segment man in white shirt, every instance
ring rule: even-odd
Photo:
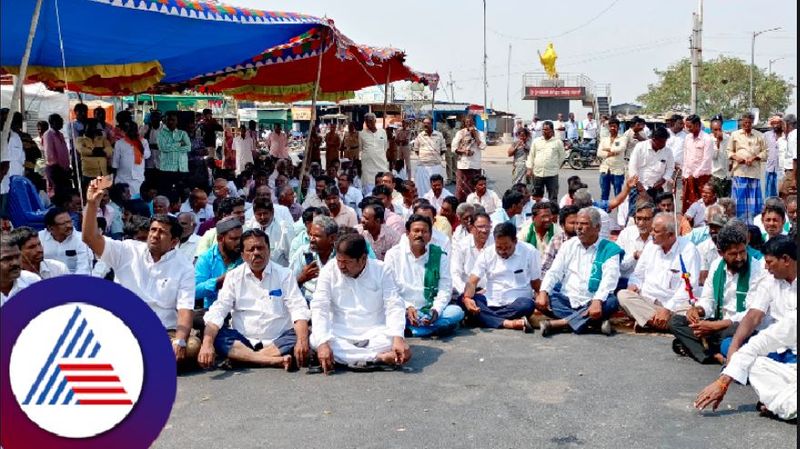
[[[533,325],[529,318],[535,307],[533,299],[541,284],[541,273],[540,256],[537,250],[528,244],[517,241],[515,225],[509,223],[501,223],[493,230],[494,248],[486,248],[478,257],[472,269],[463,294],[459,301],[471,319],[484,328],[507,329],[521,330],[527,333],[533,333]],[[483,281],[486,286],[485,294],[477,294],[477,286]]]
[[[456,155],[457,159],[456,183],[457,185],[455,195],[462,203],[472,191],[474,184],[474,179],[481,174],[481,153],[486,147],[486,142],[484,133],[478,131],[474,124],[474,120],[471,116],[467,115],[464,120],[464,128],[458,131],[453,139],[451,146]]]
[[[613,294],[619,280],[620,272],[619,267],[623,250],[615,243],[599,237],[601,224],[599,212],[591,208],[585,208],[578,211],[576,227],[577,238],[570,239],[562,245],[544,279],[536,300],[537,309],[543,313],[557,319],[540,321],[540,327],[543,338],[568,327],[576,334],[585,332],[591,324],[600,324],[601,332],[611,336],[612,328],[608,319],[618,308],[617,300]],[[560,290],[556,291],[557,284],[561,284]]]
[[[529,126],[531,131],[532,137],[534,139],[542,136],[542,131],[543,123],[539,118],[538,114],[534,114],[533,118]]]
[[[696,245],[700,256],[700,268],[699,285],[705,285],[711,264],[720,257],[719,251],[716,245],[716,237],[724,225],[728,224],[729,220],[722,207],[717,204],[706,209],[706,223],[705,230],[707,234],[707,238]],[[744,226],[744,231],[747,232],[747,227],[743,222],[739,221],[740,225]],[[689,238],[692,239],[690,234]]]
[[[335,263],[328,263],[321,271],[311,305],[313,328],[310,345],[315,349],[322,369],[326,374],[333,370],[335,362],[359,369],[402,366],[411,358],[411,351],[404,338],[405,320],[405,308],[390,271],[386,270],[382,262],[368,258],[366,242],[360,235],[350,234],[337,241]]]
[[[695,246],[688,239],[678,238],[673,215],[666,213],[658,213],[654,219],[652,235],[653,240],[645,245],[635,270],[629,281],[627,289],[619,291],[618,295],[620,307],[634,320],[639,327],[647,327],[658,330],[668,330],[670,320],[674,314],[684,314],[689,307],[689,297],[682,278],[684,265],[689,277],[690,285],[696,289],[698,285],[699,263],[699,255]]]
[[[639,203],[634,214],[634,225],[630,225],[621,231],[616,242],[624,251],[624,255],[620,265],[620,288],[626,288],[630,277],[634,272],[643,250],[646,244],[652,240],[651,236],[653,221],[655,214],[655,204],[649,203]]]
[[[467,203],[460,203],[456,209],[456,213],[459,223],[454,230],[451,237],[452,244],[454,246],[462,240],[471,237],[472,229],[474,221],[474,215],[480,211],[476,210],[481,208],[480,212],[486,213],[482,207]]]
[[[309,191],[302,205],[303,209],[310,207],[325,207],[325,196],[326,198],[325,190],[328,185],[333,185],[334,181],[326,175],[321,175],[315,179],[315,191]]]
[[[666,144],[673,156],[673,158],[675,169],[679,169],[682,167],[684,159],[684,142],[686,135],[684,117],[679,114],[675,114],[666,120],[666,128],[669,134],[669,137]]]
[[[452,250],[452,247],[450,239],[446,234],[438,229],[436,225],[433,225],[431,232],[431,243],[432,243],[440,247],[445,253],[450,254]],[[412,215],[416,214],[424,216],[430,219],[432,223],[436,223],[438,218],[440,224],[441,220],[448,221],[443,217],[436,215],[436,211],[433,206],[420,200],[412,210]],[[400,238],[399,243],[403,243],[408,244],[408,240],[407,231]]]
[[[444,176],[444,169],[442,163],[442,156],[446,151],[446,144],[442,133],[433,129],[432,121],[430,117],[425,117],[422,122],[423,126],[423,132],[419,133],[412,143],[412,148],[418,157],[418,162],[415,169],[415,181],[420,191],[427,192],[430,187],[429,181],[433,175],[437,175]]]
[[[269,237],[260,229],[250,229],[242,235],[242,252],[245,263],[229,272],[217,299],[203,317],[206,325],[198,360],[201,366],[207,368],[213,365],[216,353],[224,355],[231,361],[266,367],[281,367],[288,371],[295,361],[298,366],[306,366],[309,352],[309,328],[310,312],[306,302],[300,293],[293,275],[289,270],[270,261]],[[229,313],[231,317],[230,327],[222,327]]]
[[[574,113],[570,112],[568,115],[568,119],[565,123],[566,139],[571,142],[578,142],[579,133],[578,132],[580,127],[578,122],[576,122]]]
[[[430,189],[422,196],[425,199],[438,210],[440,209],[444,199],[453,195],[448,189],[444,188],[444,179],[442,175],[438,174],[435,174],[430,177],[429,181]]]
[[[22,270],[20,259],[21,253],[19,247],[13,242],[10,235],[3,233],[0,237],[0,306],[4,305],[11,298],[20,291],[30,285],[40,280],[36,274]]]
[[[546,254],[553,238],[559,231],[557,223],[558,217],[553,215],[552,203],[548,202],[535,203],[532,209],[532,215],[530,219],[524,221],[520,227],[517,236],[519,240],[530,244],[538,250],[542,254]]]
[[[672,152],[665,146],[669,135],[667,130],[663,128],[657,128],[653,134],[652,138],[637,144],[631,153],[628,168],[628,177],[637,177],[639,181],[634,189],[630,191],[629,206],[629,214],[633,213],[640,192],[645,192],[653,199],[662,191],[671,189],[675,165]]]
[[[341,173],[338,177],[338,186],[342,201],[345,205],[356,211],[358,220],[361,218],[359,205],[363,199],[363,193],[358,189],[352,186],[353,176],[349,173]]]
[[[294,237],[293,227],[288,223],[276,219],[275,214],[274,205],[262,197],[253,201],[253,206],[254,218],[244,223],[244,230],[257,229],[265,233],[269,238],[269,246],[270,260],[275,263],[283,267],[288,267],[291,242]]]
[[[406,223],[407,239],[399,245],[389,250],[384,258],[386,269],[393,274],[399,295],[406,305],[406,335],[411,337],[448,336],[455,332],[464,316],[463,310],[456,305],[449,305],[451,297],[452,283],[450,275],[449,256],[440,247],[431,243],[432,224],[429,218],[418,214],[413,214]]]
[[[487,213],[481,212],[475,212],[473,215],[474,224],[472,228],[471,234],[458,241],[453,241],[452,254],[452,259],[450,265],[451,276],[454,292],[456,297],[463,294],[471,272],[477,259],[482,252],[486,249],[492,250],[494,243],[491,231],[491,220]],[[483,283],[478,286],[478,292],[483,291]]]
[[[711,265],[711,282],[705,284],[700,298],[696,304],[688,310],[685,316],[677,315],[673,316],[670,322],[670,329],[677,339],[673,343],[673,349],[680,355],[688,355],[698,362],[705,364],[715,363],[724,364],[725,358],[721,351],[722,340],[733,336],[740,321],[746,313],[748,291],[754,290],[760,280],[763,268],[747,252],[748,235],[740,227],[727,225],[722,228],[717,237],[716,241],[721,257]]]
[[[341,203],[339,187],[333,186],[328,186],[325,191],[325,204],[335,222],[341,227],[355,228],[359,222],[355,211],[351,208]]]
[[[239,134],[233,139],[232,146],[235,153],[236,162],[235,171],[236,176],[240,175],[245,169],[247,164],[253,164],[253,154],[255,151],[254,140],[248,136],[248,131],[246,126],[242,125],[239,129]]]
[[[362,167],[362,186],[365,193],[371,192],[375,184],[375,178],[379,172],[383,172],[390,169],[386,154],[389,145],[387,136],[385,130],[376,126],[376,117],[374,113],[367,113],[364,118],[364,129],[359,132],[359,143],[361,150],[360,156]]]
[[[2,159],[0,161],[0,194],[8,194],[10,187],[10,180],[11,176],[25,176],[25,170],[24,166],[25,160],[25,154],[23,145],[19,134],[13,130],[10,130],[7,145],[3,145]]]
[[[759,412],[771,413],[782,419],[796,419],[797,409],[797,370],[796,366],[797,348],[797,246],[795,241],[785,236],[780,236],[767,243],[764,248],[764,257],[770,274],[763,276],[750,298],[747,313],[739,325],[728,352],[728,363],[719,379],[701,392],[695,404],[700,410],[711,403],[716,408],[733,380],[743,384],[749,381],[759,396]],[[768,312],[771,324],[744,344]]]
[[[338,235],[339,227],[331,217],[325,216],[315,216],[312,222],[309,233],[309,243],[302,245],[291,257],[289,266],[307,302],[310,302],[317,287],[317,280],[321,270],[333,257],[335,241]]]
[[[193,232],[196,226],[196,217],[194,213],[190,212],[181,212],[176,216],[183,230],[176,249],[188,259],[193,262],[197,260],[195,255],[200,237]]]
[[[791,353],[796,360],[797,331],[797,316],[791,316],[783,320],[775,323],[754,337],[730,358],[731,359],[718,378],[699,393],[694,402],[695,407],[701,410],[711,405],[714,410],[718,407],[731,383],[735,381],[743,385],[749,382],[759,397],[758,410],[763,416],[771,416],[786,420],[797,419],[797,363],[783,363],[774,360],[767,355],[779,349],[789,347],[795,348]]]
[[[33,229],[29,227],[23,226],[13,230],[10,235],[11,241],[20,249],[20,262],[23,270],[34,274],[38,276],[42,279],[47,279],[59,276],[70,274],[68,268],[64,263],[54,259],[45,259],[42,245],[37,232]]]
[[[88,247],[81,241],[82,233],[74,230],[72,219],[66,210],[55,207],[48,210],[44,217],[44,222],[46,229],[39,231],[38,236],[44,251],[44,258],[57,260],[66,265],[70,274],[76,274],[91,275],[93,257]],[[96,214],[90,217],[96,228]],[[87,225],[84,219],[84,227]]]
[[[594,118],[593,113],[589,112],[586,119],[582,121],[583,131],[583,138],[584,142],[590,142],[596,140],[598,136],[598,126],[597,122]]]
[[[493,213],[501,206],[501,200],[495,191],[487,188],[487,178],[482,175],[475,178],[475,190],[467,196],[466,203],[471,204],[477,204],[482,206],[487,214],[491,215]]]
[[[783,162],[783,167],[785,174],[793,169],[796,174],[797,147],[797,117],[793,114],[787,114],[784,118],[784,133],[786,140],[786,147],[782,158]]]
[[[214,213],[212,205],[208,201],[208,196],[206,192],[198,188],[193,190],[192,190],[187,201],[181,205],[180,212],[190,212],[194,213],[197,221],[195,228],[195,233],[196,233],[200,225],[207,220],[214,218]]]
[[[82,236],[83,240],[99,258],[115,271],[115,281],[138,296],[155,312],[171,339],[177,362],[192,361],[196,358],[200,345],[199,338],[189,335],[192,327],[195,292],[195,273],[190,260],[174,250],[183,231],[176,218],[166,215],[154,216],[151,222],[147,243],[131,240],[117,241],[104,237],[97,232],[97,206],[103,195],[104,178],[97,178],[91,182],[87,190],[87,202],[83,217],[84,232]]]

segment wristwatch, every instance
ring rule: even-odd
[[[182,338],[181,338],[173,341],[173,344],[178,346],[182,348],[186,348],[187,344],[186,340]]]

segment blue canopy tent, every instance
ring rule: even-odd
[[[189,0],[43,0],[42,6],[31,49],[26,81],[40,81],[55,89],[63,88],[68,80],[70,90],[102,95],[115,95],[142,92],[159,82],[171,83],[180,82],[246,61],[269,48],[294,41],[314,28],[327,26],[325,21],[315,17],[293,13],[271,12]],[[21,64],[36,2],[28,0],[0,0],[0,28],[2,32],[0,43],[0,71],[17,75]],[[63,43],[67,81],[62,66],[61,43]]]

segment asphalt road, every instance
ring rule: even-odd
[[[177,399],[168,424],[153,447],[160,448],[441,448],[649,448],[796,448],[797,426],[760,417],[755,410],[756,394],[748,387],[733,385],[718,412],[695,412],[691,404],[697,392],[717,376],[719,366],[704,366],[672,354],[669,338],[650,335],[557,335],[548,339],[515,331],[462,330],[450,340],[411,340],[413,358],[406,370],[395,372],[365,373],[340,372],[331,376],[288,373],[274,369],[203,372],[179,378]]]
[[[545,340],[537,333],[532,336],[513,331],[460,330],[456,337],[444,340],[411,340],[413,357],[408,367],[398,372],[366,373],[341,372],[331,376],[286,373],[273,369],[201,372],[179,378],[177,399],[168,424],[153,447],[160,448],[405,448],[700,448],[796,448],[797,426],[760,417],[755,410],[756,395],[750,387],[732,386],[719,411],[699,413],[691,407],[695,395],[718,375],[719,366],[704,366],[672,354],[669,337],[650,335],[557,335]],[[510,186],[510,165],[486,164],[485,169],[499,195]],[[561,184],[566,194],[566,179],[575,173],[582,177],[594,195],[599,195],[598,171],[561,169]]]

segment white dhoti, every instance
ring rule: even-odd
[[[414,178],[417,191],[421,195],[423,195],[429,191],[431,187],[430,184],[430,177],[435,174],[440,174],[444,179],[445,175],[444,168],[440,165],[418,165],[415,167]]]
[[[392,345],[392,337],[388,335],[388,329],[385,327],[378,327],[364,334],[360,335],[356,338],[347,338],[335,336],[331,339],[328,342],[333,353],[334,361],[341,364],[350,365],[365,362],[374,362],[379,354],[391,351]],[[313,349],[317,349],[320,343],[313,332],[310,338],[310,343]]]
[[[765,404],[768,410],[784,420],[790,420],[797,417],[797,364],[781,363],[766,357],[758,357],[751,368],[749,375],[749,381],[759,397],[759,401]]]

